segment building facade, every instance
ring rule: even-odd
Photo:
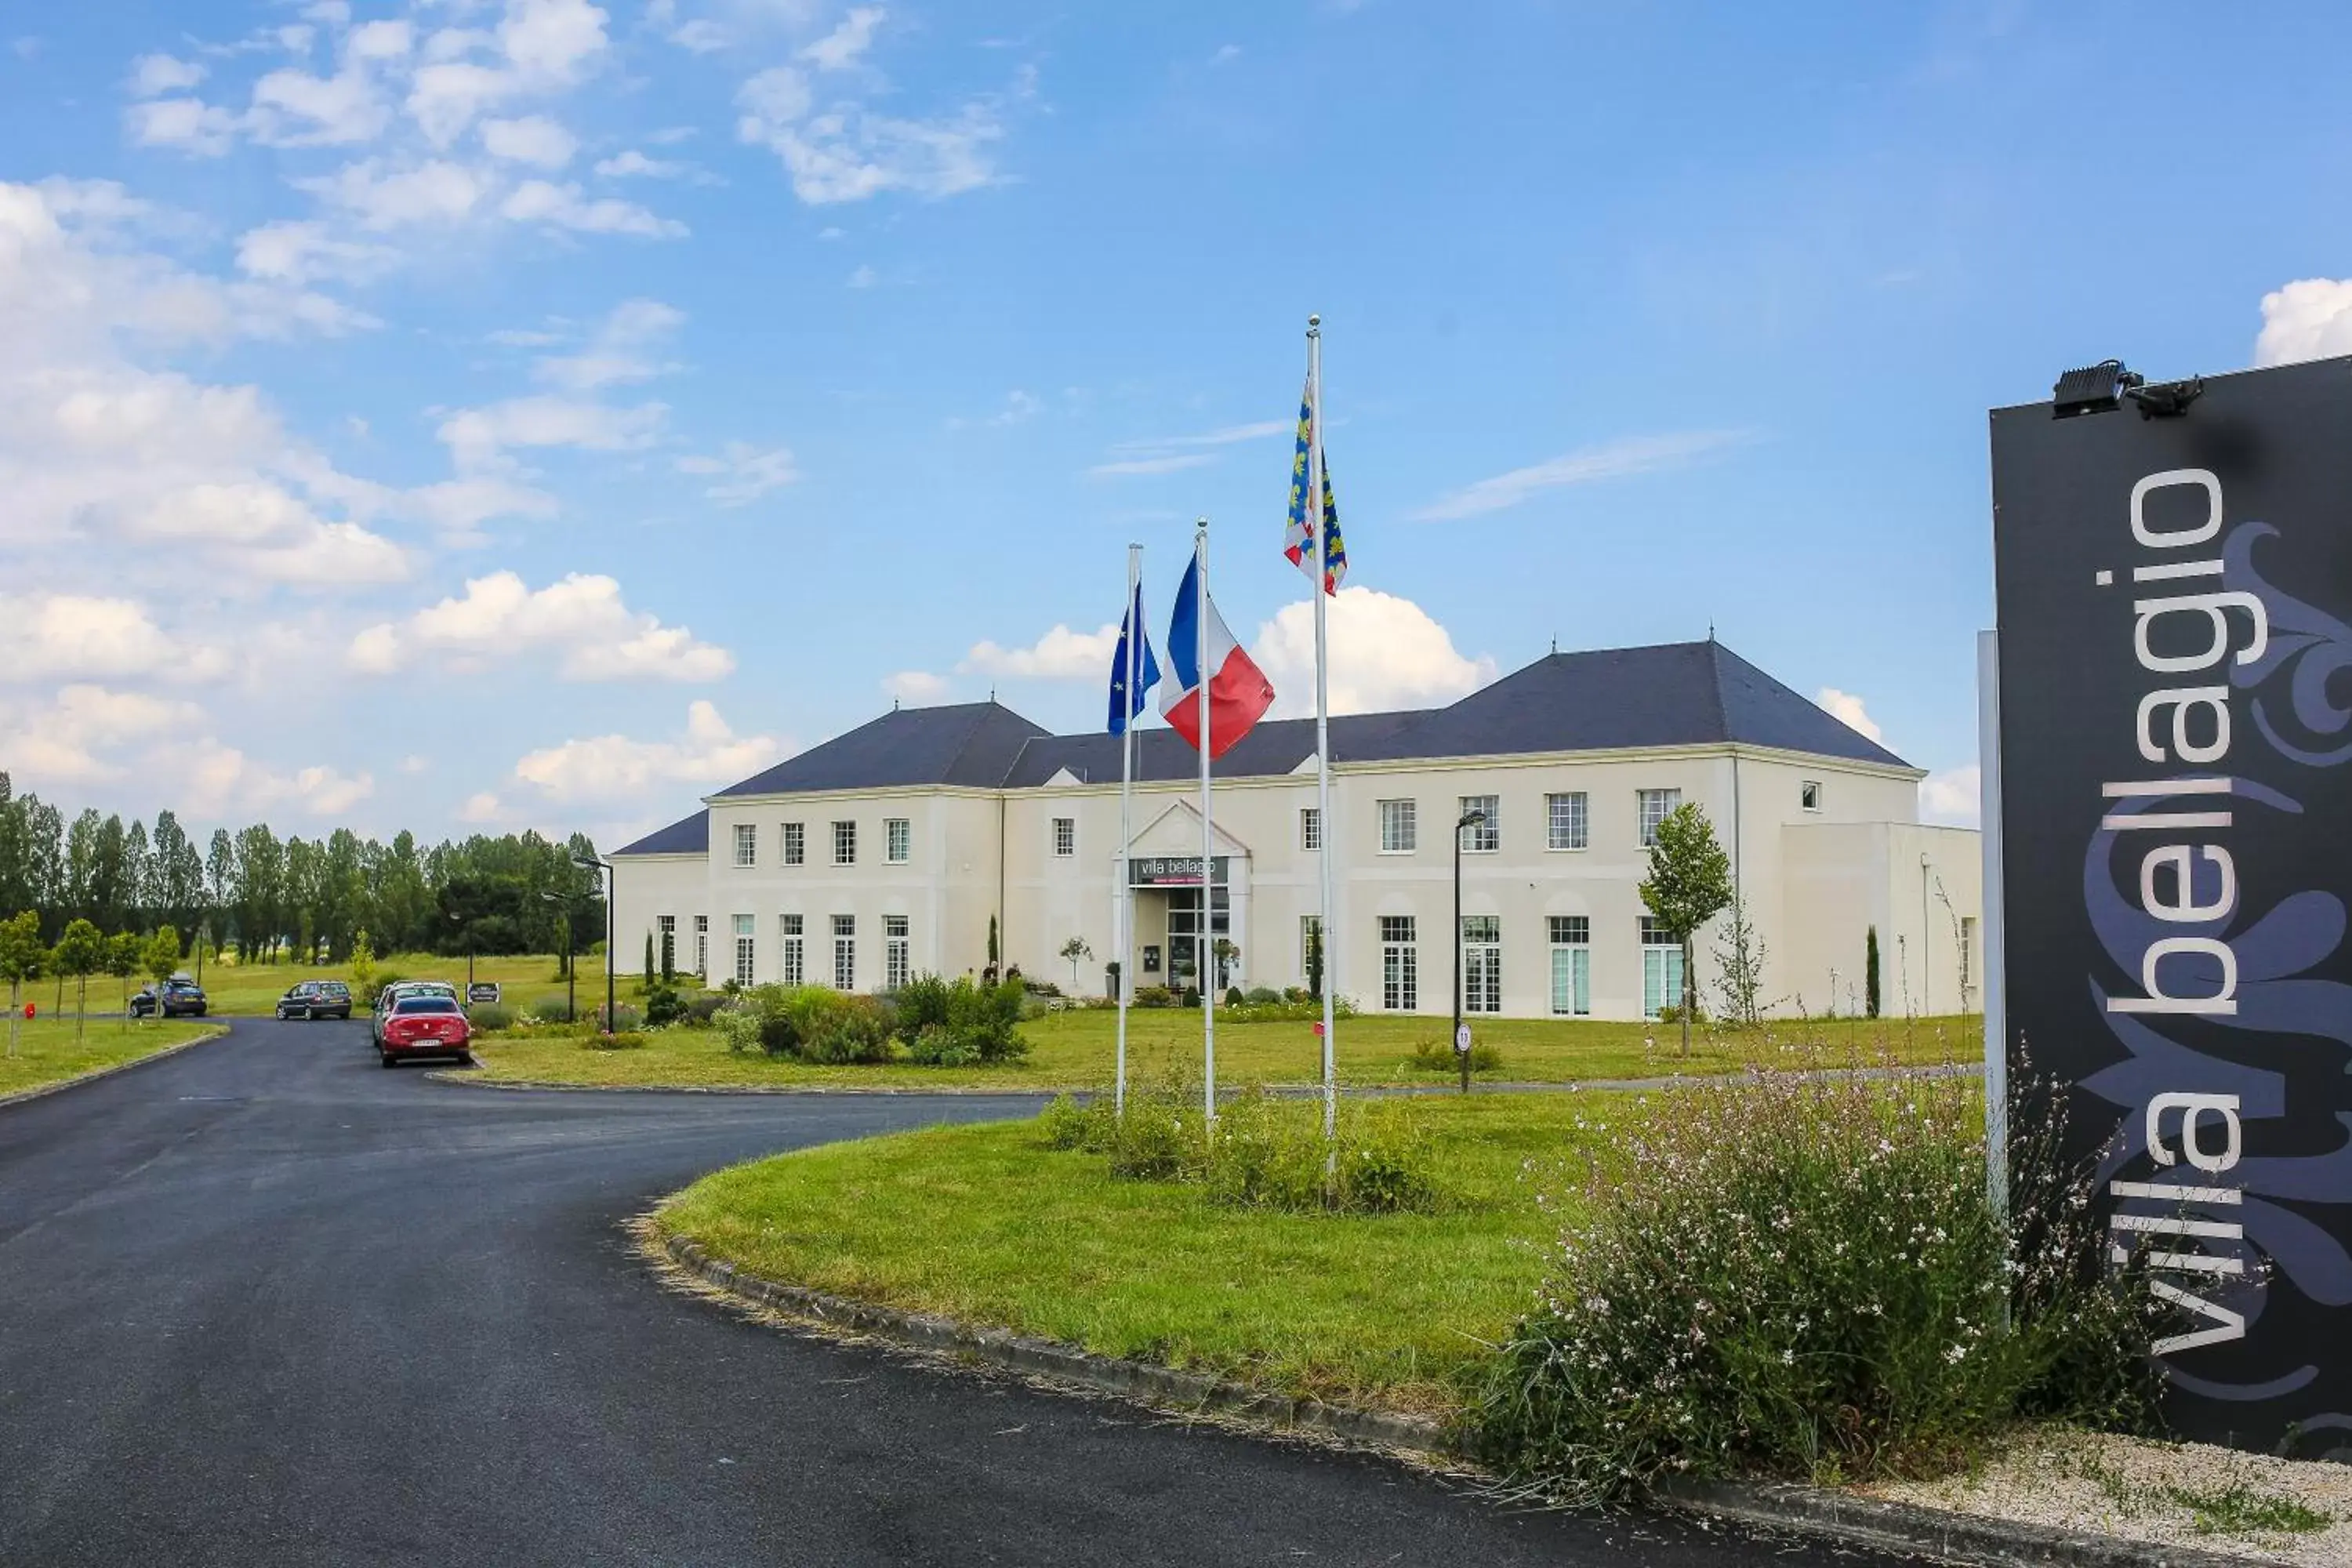
[[[1168,730],[1142,731],[1130,812],[1134,931],[1122,946],[1117,933],[1121,842],[1118,742],[1108,736],[1055,736],[994,702],[897,710],[707,798],[702,810],[614,854],[618,963],[634,970],[649,935],[679,969],[723,978],[887,990],[915,973],[979,972],[996,952],[1028,975],[1100,994],[1117,959],[1133,984],[1305,985],[1319,919],[1319,845],[1328,833],[1335,858],[1335,928],[1322,946],[1327,982],[1366,1011],[1450,1013],[1455,824],[1475,810],[1485,821],[1462,832],[1459,973],[1470,1015],[1640,1019],[1675,1000],[1681,952],[1651,927],[1638,893],[1655,823],[1682,802],[1702,806],[1731,858],[1743,909],[1764,950],[1763,995],[1776,1013],[1849,1011],[1861,1005],[1866,931],[1878,931],[1884,1011],[1959,1012],[1975,1006],[1979,873],[1975,833],[1917,823],[1918,771],[1714,642],[1549,656],[1444,709],[1333,719],[1330,821],[1318,812],[1312,721],[1265,721],[1216,764],[1210,885],[1203,899],[1197,754]],[[1703,1001],[1712,1007],[1721,922],[1694,944]]]

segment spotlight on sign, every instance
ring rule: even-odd
[[[2091,366],[2067,371],[2058,379],[2053,393],[2053,416],[2061,419],[2088,414],[2114,412],[2127,399],[2137,406],[2144,419],[2183,416],[2204,390],[2201,378],[2148,385],[2144,376],[2129,370],[2118,360],[2111,359]]]

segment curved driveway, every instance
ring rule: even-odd
[[[662,1290],[627,1248],[618,1223],[707,1169],[766,1152],[913,1124],[1014,1114],[1022,1100],[537,1094],[449,1087],[376,1067],[363,1025],[247,1023],[225,1039],[84,1088],[0,1111],[0,1564],[295,1564],[1650,1563],[1703,1565],[1832,1559],[1670,1524],[1506,1513],[1387,1464],[1155,1424],[1137,1410],[905,1366],[882,1354],[783,1335]]]

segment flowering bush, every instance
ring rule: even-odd
[[[2012,1122],[2031,1131],[2011,1152],[2017,1226],[2007,1226],[1987,1199],[1980,1092],[1971,1078],[1777,1071],[1734,1080],[1696,1081],[1648,1099],[1564,1191],[1545,1194],[1562,1225],[1538,1305],[1500,1352],[1474,1417],[1488,1458],[1522,1481],[1586,1501],[1640,1489],[1665,1473],[1795,1475],[1823,1481],[1935,1470],[1967,1459],[2000,1425],[2030,1414],[2142,1426],[2153,1406],[2147,1351],[2154,1332],[2144,1280],[2099,1268],[2103,1235],[2089,1223],[2089,1173],[2063,1169],[2049,1097]]]

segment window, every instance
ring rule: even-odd
[[[835,915],[830,919],[834,939],[834,986],[836,990],[848,991],[855,989],[855,917],[850,915]]]
[[[1328,954],[1319,955],[1317,951],[1321,939],[1321,916],[1309,914],[1300,917],[1299,973],[1302,984],[1312,989],[1318,979],[1328,979],[1317,973],[1318,955],[1323,965],[1328,967]]]
[[[1384,1010],[1410,1012],[1417,1009],[1417,961],[1415,941],[1415,919],[1412,916],[1381,916],[1380,921],[1382,953],[1382,1004]]]
[[[1069,858],[1075,856],[1076,824],[1073,817],[1054,817],[1052,821],[1053,855],[1057,858]]]
[[[886,945],[885,989],[896,991],[907,985],[910,977],[908,917],[886,915],[884,921]]]
[[[1658,825],[1681,805],[1681,792],[1677,789],[1643,789],[1637,792],[1640,828],[1640,842],[1644,848],[1654,845]]]
[[[1483,815],[1483,821],[1462,829],[1462,847],[1465,852],[1490,853],[1499,849],[1499,797],[1490,795],[1460,797],[1460,816],[1468,816],[1474,812]]]
[[[1315,852],[1320,850],[1322,844],[1320,814],[1319,808],[1308,807],[1299,811],[1299,843],[1302,852]]]
[[[1550,946],[1551,1013],[1560,1016],[1584,1016],[1590,1015],[1590,918],[1585,916],[1551,916],[1547,919]]]
[[[837,865],[855,865],[856,858],[857,824],[854,821],[836,821],[832,824],[833,844],[833,862]]]
[[[660,972],[667,973],[674,970],[677,952],[676,940],[676,916],[665,914],[657,917],[658,933],[658,964]]]
[[[1679,1006],[1684,999],[1684,957],[1681,946],[1653,917],[1643,916],[1639,922],[1643,964],[1643,1017],[1656,1019],[1664,1006]]]
[[[1498,1014],[1501,1006],[1500,968],[1501,957],[1499,918],[1492,915],[1465,915],[1461,926],[1464,1008],[1466,1013]]]
[[[1547,813],[1547,847],[1554,851],[1587,849],[1589,842],[1587,796],[1584,792],[1552,793],[1546,796]]]
[[[1408,799],[1378,801],[1380,852],[1386,854],[1412,853],[1417,847],[1416,801]]]
[[[707,979],[709,972],[708,952],[709,942],[709,917],[698,914],[694,919],[694,973]]]
[[[798,914],[784,914],[780,917],[781,956],[780,983],[787,986],[799,986],[806,984],[804,952],[804,917]]]
[[[886,860],[894,864],[905,864],[910,860],[911,831],[910,820],[906,818],[887,818],[885,823],[886,832]]]
[[[1820,782],[1808,780],[1801,783],[1801,806],[1803,811],[1816,813],[1822,810],[1822,786]]]
[[[733,864],[739,868],[751,868],[757,865],[756,844],[756,825],[746,823],[733,826]]]
[[[782,863],[786,866],[799,866],[805,862],[805,841],[804,824],[797,821],[782,823]]]
[[[753,916],[746,913],[732,916],[734,940],[734,977],[740,985],[749,986],[754,983],[755,936]]]

